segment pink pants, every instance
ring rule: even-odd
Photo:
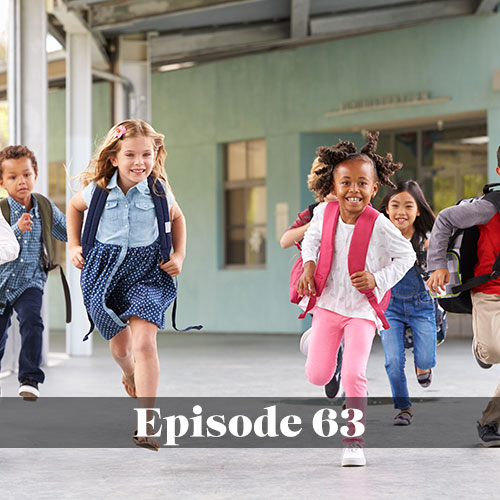
[[[365,376],[368,359],[376,329],[375,322],[365,319],[346,317],[328,310],[316,307],[313,316],[312,327],[305,370],[308,380],[315,385],[325,385],[331,380],[336,368],[337,353],[342,339],[344,336],[344,347],[341,378],[346,397],[346,408],[359,408],[365,415],[366,407],[367,385]],[[363,442],[361,438],[354,439]],[[342,422],[339,417],[338,423]]]

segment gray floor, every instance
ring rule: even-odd
[[[368,467],[343,469],[339,467],[340,449],[162,449],[156,454],[140,449],[0,449],[1,499],[112,499],[119,498],[158,499],[228,499],[279,498],[302,499],[327,497],[345,499],[441,497],[468,498],[500,498],[497,485],[500,467],[500,449],[469,448],[459,449],[366,449]],[[323,390],[308,383],[303,374],[304,358],[298,353],[296,336],[184,334],[160,335],[159,342],[161,366],[160,396],[210,396],[321,397]],[[46,383],[41,387],[43,396],[122,396],[119,370],[113,363],[104,341],[95,338],[93,357],[67,359],[63,356],[51,356]],[[438,350],[438,361],[432,386],[425,390],[419,387],[409,365],[408,373],[411,396],[490,396],[500,377],[500,369],[481,370],[472,359],[469,340],[446,341]],[[368,382],[370,396],[390,396],[390,391],[383,365],[383,354],[377,338],[369,363]],[[16,395],[17,383],[14,375],[1,380],[4,396]],[[54,336],[51,341],[52,350],[62,349],[62,339]],[[388,420],[394,413],[388,408]]]

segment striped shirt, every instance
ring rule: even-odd
[[[20,251],[16,260],[0,265],[0,314],[4,313],[6,302],[13,303],[27,288],[36,288],[43,291],[47,277],[46,273],[43,268],[42,257],[43,252],[42,233],[42,223],[37,200],[32,196],[33,207],[29,212],[32,216],[33,226],[31,231],[21,232],[16,223],[26,211],[26,207],[9,196],[8,198],[10,209],[10,225],[19,243]],[[65,215],[50,201],[53,212],[53,219],[52,236],[61,241],[67,241]]]

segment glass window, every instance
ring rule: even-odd
[[[261,267],[266,263],[267,217],[266,162],[266,145],[265,140],[254,140],[230,143],[225,145],[224,219],[225,223],[225,265],[230,266]]]

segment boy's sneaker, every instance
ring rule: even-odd
[[[34,381],[30,380],[23,380],[20,385],[18,393],[25,401],[36,401],[40,394],[38,387],[38,383]]]
[[[497,424],[491,424],[481,425],[478,420],[477,424],[477,428],[479,436],[482,441],[483,446],[492,447],[496,447],[496,446],[500,447],[500,437],[499,428]]]
[[[472,349],[474,357],[476,360],[479,366],[484,369],[488,369],[492,367],[492,364],[489,364],[484,362],[480,360],[477,354],[474,342],[472,342]]]
[[[351,466],[366,466],[366,461],[363,450],[358,443],[353,443],[343,449],[343,452],[341,465],[342,467]]]

